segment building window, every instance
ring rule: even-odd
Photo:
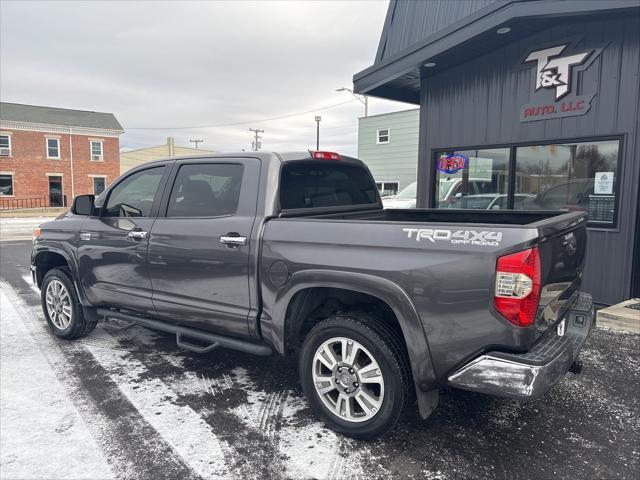
[[[11,156],[11,136],[9,135],[0,135],[0,156]]]
[[[389,143],[390,139],[390,129],[386,128],[387,129],[378,129],[377,132],[376,143],[379,144],[385,144]]]
[[[435,203],[436,208],[457,208],[486,209],[499,208],[495,206],[505,204],[508,186],[508,176],[510,148],[499,148],[497,149],[463,150],[441,152],[437,154],[437,189]]]
[[[92,140],[91,142],[90,140],[91,156],[91,160],[94,161],[102,161],[103,159],[103,143],[102,141],[98,141]]]
[[[95,176],[94,178],[93,176],[93,191],[95,196],[99,195],[105,190],[106,184],[106,178],[104,177],[99,177]]]
[[[379,193],[381,197],[389,196],[393,196],[397,194],[399,189],[399,181],[377,181],[376,183]]]
[[[0,196],[14,196],[13,185],[13,174],[0,174]]]
[[[526,196],[526,202],[514,208],[527,209],[587,211],[589,220],[592,226],[614,226],[616,214],[617,168],[619,147],[618,140],[596,142],[564,143],[517,147],[515,151],[516,159],[516,178],[515,193]]]
[[[47,138],[46,141],[47,154],[47,158],[54,159],[60,159],[60,140],[57,138]]]
[[[527,145],[490,149],[445,151],[436,153],[436,174],[435,207],[440,208],[537,210],[554,210],[587,211],[590,227],[614,227],[616,221],[617,195],[617,170],[619,151],[619,140],[586,142],[560,142],[542,145]],[[507,191],[510,179],[513,183],[513,194]]]

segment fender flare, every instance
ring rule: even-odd
[[[32,265],[37,266],[37,259],[39,255],[49,253],[57,254],[64,258],[70,270],[72,278],[73,279],[77,294],[81,304],[86,307],[93,306],[88,300],[82,287],[78,279],[78,266],[73,255],[62,249],[47,245],[46,248],[41,248],[35,247],[32,253],[32,259],[31,261]],[[39,286],[42,279],[39,279]]]
[[[387,279],[380,277],[362,273],[317,269],[312,269],[295,272],[285,286],[276,295],[270,318],[274,320],[272,327],[272,339],[275,347],[281,354],[285,353],[286,329],[285,320],[288,307],[294,295],[303,289],[312,288],[336,288],[354,291],[370,295],[383,301],[391,308],[399,322],[406,344],[416,389],[420,401],[420,394],[437,388],[437,382],[427,338],[419,316],[412,301],[404,290],[397,284]]]

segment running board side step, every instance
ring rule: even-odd
[[[109,318],[114,318],[135,323],[148,328],[165,332],[175,334],[177,345],[181,347],[197,353],[207,353],[218,347],[218,346],[257,355],[267,356],[272,354],[272,349],[267,345],[261,344],[257,344],[234,338],[215,334],[191,328],[172,324],[165,322],[105,308],[98,308],[96,314]],[[209,346],[199,346],[183,340],[183,337],[189,338],[209,343]]]

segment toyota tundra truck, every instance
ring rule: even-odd
[[[223,347],[258,355],[276,354],[297,359],[302,388],[313,411],[330,427],[349,436],[368,440],[394,427],[408,405],[416,404],[423,419],[437,407],[440,388],[450,387],[515,399],[529,399],[542,394],[579,364],[577,357],[594,323],[592,296],[579,290],[586,248],[586,216],[582,212],[430,209],[384,209],[372,175],[361,161],[331,152],[315,151],[299,153],[256,152],[171,158],[144,164],[124,174],[98,196],[78,195],[69,211],[35,230],[30,269],[40,291],[44,315],[54,335],[69,340],[89,334],[100,320],[134,324],[174,334],[179,346],[201,354]]]

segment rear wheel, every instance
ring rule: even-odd
[[[74,283],[68,270],[56,268],[48,271],[43,280],[41,290],[41,301],[44,315],[54,334],[60,338],[71,339],[82,337],[90,333],[95,327],[97,323],[96,319],[86,318],[82,307],[77,296]]]
[[[301,353],[299,369],[304,391],[313,409],[329,427],[339,432],[356,438],[367,439],[381,435],[392,428],[402,416],[411,393],[411,377],[400,335],[379,319],[365,314],[335,315],[315,325],[305,339]]]

